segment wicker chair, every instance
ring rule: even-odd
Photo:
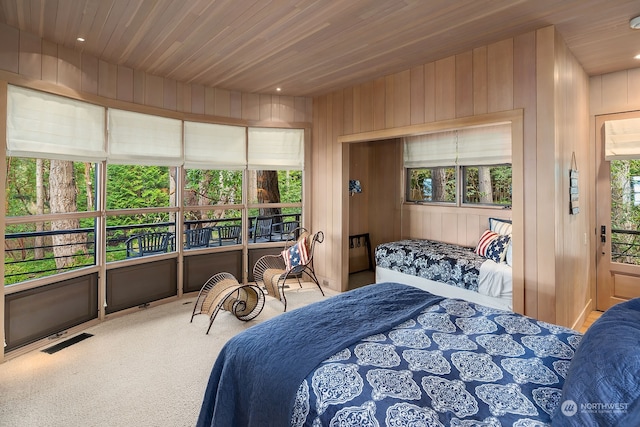
[[[301,278],[305,275],[313,281],[324,296],[324,294],[314,270],[314,253],[316,244],[322,243],[324,239],[324,235],[321,230],[312,235],[305,228],[298,228],[292,234],[298,237],[297,241],[288,239],[285,249],[291,249],[294,245],[301,244],[306,244],[307,257],[304,257],[301,262],[296,265],[288,264],[283,255],[284,251],[278,255],[266,255],[258,259],[253,268],[254,279],[257,285],[266,290],[268,294],[280,300],[284,305],[284,312],[287,307],[287,302],[284,290],[287,279],[296,279],[302,288]]]
[[[208,334],[217,315],[220,310],[228,311],[235,315],[239,320],[248,321],[256,317],[263,309],[265,302],[265,297],[261,288],[253,284],[244,284],[238,283],[237,279],[229,273],[223,272],[214,275],[208,279],[202,287],[196,300],[191,319],[191,323],[195,315],[202,314],[206,314],[210,316],[209,326],[206,332]]]

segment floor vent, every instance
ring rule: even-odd
[[[47,348],[41,351],[49,354],[53,354],[63,349],[93,336],[94,335],[86,333],[82,333],[78,335],[59,343]]]

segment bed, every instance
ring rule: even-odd
[[[629,425],[640,416],[638,385],[640,301],[616,306],[595,322],[585,337],[573,330],[463,300],[442,297],[414,287],[397,283],[381,283],[375,286],[355,289],[273,318],[250,328],[233,338],[224,346],[211,371],[197,426],[410,426],[519,426],[576,425]],[[611,402],[617,403],[615,411],[606,414],[614,424],[599,424],[598,414],[588,410],[590,402]],[[608,344],[606,333],[625,325],[619,333],[630,336]],[[615,370],[603,364],[619,365],[621,361],[631,361],[632,369]]]
[[[474,248],[439,241],[424,239],[408,239],[380,244],[375,248],[376,276],[376,283],[393,281],[419,287],[441,296],[465,299],[491,307],[507,310],[513,310],[513,288],[511,258],[511,241],[512,227],[509,220],[490,218],[488,229],[483,232]]]

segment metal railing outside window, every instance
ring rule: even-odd
[[[5,285],[47,276],[96,265],[95,228],[83,228],[49,231],[33,231],[5,233]],[[126,242],[134,236],[152,233],[166,233],[171,237],[167,243],[166,252],[176,251],[175,226],[174,222],[160,222],[106,227],[106,252],[108,262],[128,259]],[[258,217],[254,216],[248,218],[247,233],[250,243],[271,242],[284,241],[288,239],[287,224],[300,224],[300,213],[269,216],[270,228],[267,234],[256,235],[255,226]],[[224,219],[190,220],[184,222],[185,234],[192,230],[207,228],[212,230],[207,247],[215,247],[223,245],[243,243],[240,238],[230,242],[221,240],[219,233],[222,227],[241,227],[241,218],[222,218]],[[51,237],[55,235],[78,235],[81,243],[68,243],[63,246],[77,246],[78,250],[69,256],[59,257],[54,256],[54,248],[61,245],[54,245]],[[181,242],[185,249],[190,249],[184,236]],[[58,265],[60,258],[67,258],[63,266]],[[43,257],[35,257],[38,251],[42,252]]]

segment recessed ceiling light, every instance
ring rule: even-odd
[[[629,23],[630,28],[633,29],[640,29],[640,16],[638,16],[636,17],[631,19]]]
[[[634,59],[639,59],[640,61],[640,54],[639,54],[635,56],[634,55]]]
[[[77,41],[82,42],[86,41],[85,40],[84,38],[80,37],[79,38],[78,36]]]
[[[282,89],[279,87],[277,87],[276,90],[278,92],[280,92]]]

